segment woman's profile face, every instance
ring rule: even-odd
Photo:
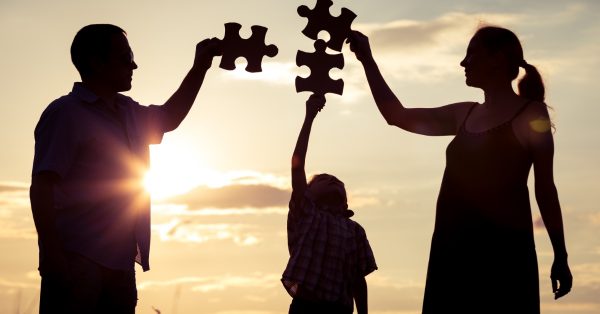
[[[480,42],[476,36],[471,39],[471,40],[468,46],[465,57],[459,64],[464,68],[466,80],[466,85],[473,87],[483,88],[488,80],[492,76],[494,71],[492,58],[490,54]]]

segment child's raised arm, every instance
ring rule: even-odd
[[[310,134],[313,121],[318,113],[324,106],[326,101],[324,95],[318,95],[312,94],[306,102],[306,111],[305,118],[296,143],[291,162],[292,190],[292,200],[300,200],[304,195],[307,185],[305,170],[305,161]]]

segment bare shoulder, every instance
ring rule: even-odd
[[[548,116],[548,107],[545,102],[539,101],[531,101],[531,102],[527,104],[527,106],[523,112],[524,116],[538,116],[536,117],[543,116]]]
[[[456,113],[458,117],[460,117],[464,118],[464,117],[471,109],[474,106],[479,103],[472,101],[463,101],[465,102],[460,102],[448,104],[446,107],[451,108]]]
[[[521,143],[528,148],[532,148],[552,140],[552,123],[548,111],[548,107],[544,102],[538,101],[531,101],[519,116],[515,120],[513,127],[518,138]]]
[[[459,102],[450,104],[446,106],[447,110],[451,111],[453,114],[455,122],[455,127],[457,131],[465,120],[468,114],[471,110],[477,103],[472,101],[466,101],[464,102]]]

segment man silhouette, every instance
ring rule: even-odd
[[[189,112],[214,56],[218,54],[219,44],[217,39],[206,39],[197,44],[193,66],[173,95],[161,106],[143,106],[119,92],[131,90],[132,73],[137,67],[124,30],[117,26],[106,24],[94,24],[83,27],[76,35],[71,46],[71,58],[81,77],[81,82],[75,83],[70,93],[55,100],[43,112],[35,130],[35,148],[30,195],[33,216],[38,235],[41,281],[40,313],[134,313],[137,301],[134,262],[140,263],[144,271],[149,270],[150,220],[150,208],[149,195],[143,190],[142,181],[149,160],[149,144],[159,144],[164,133],[174,130]]]

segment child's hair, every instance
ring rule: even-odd
[[[336,177],[332,175],[325,173],[321,173],[313,176],[308,183],[309,188],[314,182],[324,180],[331,180],[339,187],[335,189],[331,189],[336,193],[332,193],[316,195],[314,200],[317,205],[321,208],[327,209],[334,208],[344,208],[343,215],[348,218],[352,217],[354,214],[353,210],[348,209],[347,196],[344,183]]]

